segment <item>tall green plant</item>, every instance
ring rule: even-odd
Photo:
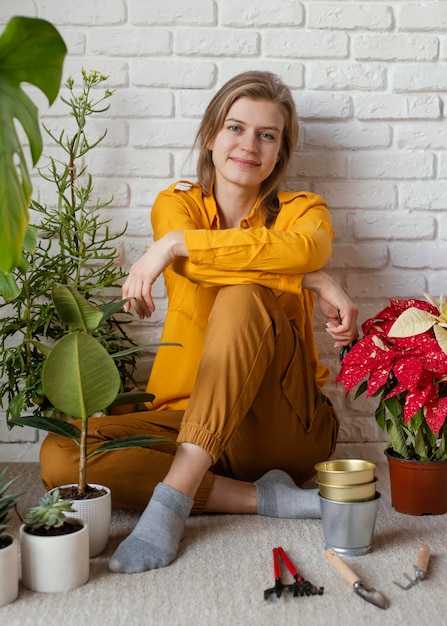
[[[45,356],[45,362],[42,379],[44,392],[51,403],[59,413],[68,415],[80,421],[79,425],[59,419],[56,415],[36,417],[23,417],[13,421],[16,425],[29,426],[70,438],[79,446],[79,467],[78,492],[80,496],[84,495],[87,486],[86,477],[88,458],[100,453],[119,449],[153,445],[159,443],[172,442],[164,438],[141,435],[120,438],[108,441],[100,445],[87,456],[87,442],[88,420],[91,415],[103,411],[116,402],[152,401],[154,396],[148,393],[140,394],[131,393],[119,395],[120,383],[120,376],[114,360],[119,354],[111,355],[94,336],[96,330],[121,303],[116,303],[102,307],[93,306],[71,286],[55,285],[53,289],[53,299],[59,318],[66,328],[66,333],[51,347],[40,344],[35,344]],[[149,346],[128,348],[127,352],[139,350]]]
[[[0,386],[0,398],[7,400],[7,420],[12,421],[27,412],[40,415],[52,406],[42,388],[42,371],[44,358],[33,342],[59,339],[65,331],[55,311],[51,291],[54,284],[71,284],[88,300],[96,304],[107,301],[113,291],[118,289],[125,272],[119,265],[118,241],[124,232],[112,233],[109,227],[109,221],[102,216],[102,211],[113,199],[99,200],[94,198],[94,184],[85,162],[90,152],[103,141],[106,132],[95,138],[90,137],[89,123],[91,117],[107,111],[112,91],[98,89],[107,77],[95,71],[89,72],[82,70],[82,89],[76,89],[74,79],[69,77],[61,97],[74,121],[74,127],[71,133],[64,129],[57,134],[49,129],[44,128],[66,158],[48,157],[48,166],[40,169],[41,175],[54,189],[54,202],[45,205],[32,200],[31,209],[36,227],[28,227],[24,250],[24,262],[13,274],[17,286],[16,290],[3,292],[5,300],[0,303],[0,315],[3,319],[0,329],[0,349],[3,356],[0,372],[4,381]],[[117,353],[134,344],[127,332],[128,316],[120,308],[95,330],[96,336],[108,352]],[[136,362],[134,354],[124,353],[117,362],[122,388],[132,376]]]
[[[14,289],[14,278],[6,274],[22,263],[22,247],[29,218],[28,211],[32,188],[27,162],[18,136],[15,120],[19,122],[25,132],[29,142],[32,164],[36,164],[42,152],[42,141],[38,118],[38,110],[30,98],[20,87],[23,82],[32,84],[38,88],[47,96],[49,103],[53,103],[58,93],[61,80],[63,63],[67,50],[64,42],[56,29],[49,22],[40,19],[18,16],[11,19],[6,26],[0,38],[0,281],[10,289]]]

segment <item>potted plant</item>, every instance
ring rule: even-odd
[[[88,126],[93,116],[107,112],[112,91],[99,89],[107,77],[95,71],[87,72],[82,70],[81,87],[77,88],[73,78],[69,77],[65,84],[66,92],[61,97],[73,121],[72,126],[57,133],[43,127],[59,151],[58,158],[49,155],[39,169],[40,176],[54,189],[54,200],[48,204],[41,204],[33,200],[30,207],[34,225],[28,228],[22,263],[8,277],[7,289],[3,290],[0,275],[0,291],[5,299],[0,302],[0,349],[3,356],[0,367],[0,403],[5,399],[8,426],[13,427],[13,420],[26,414],[43,415],[52,410],[51,404],[43,392],[42,377],[44,355],[33,342],[52,343],[64,335],[64,328],[57,315],[52,297],[52,288],[55,283],[71,284],[91,303],[106,305],[118,290],[125,271],[119,264],[120,251],[118,242],[124,231],[113,233],[103,211],[113,200],[100,201],[95,195],[93,180],[86,165],[86,160],[105,137],[106,131],[93,138]],[[119,305],[96,329],[96,337],[109,352],[122,354],[116,359],[123,391],[126,385],[136,386],[133,377],[136,361],[133,351],[126,352],[125,348],[135,345],[126,330],[131,318]]]
[[[9,526],[8,519],[10,510],[15,507],[19,496],[16,494],[5,494],[18,477],[6,480],[5,476],[7,472],[6,467],[0,474],[0,579],[2,582],[0,586],[0,607],[12,602],[17,598],[18,592],[18,544],[14,537],[7,533]]]
[[[379,403],[375,412],[377,423],[387,434],[387,446],[386,453],[390,469],[392,504],[398,511],[413,514],[441,514],[447,512],[447,308],[443,295],[438,301],[426,294],[427,301],[416,299],[390,299],[390,305],[362,324],[363,337],[357,341],[343,359],[336,382],[343,382],[347,393],[360,382],[355,398],[364,393],[368,396],[379,397]],[[404,479],[405,488],[401,493],[394,481]],[[412,478],[404,478],[408,472],[412,473]]]
[[[75,502],[76,513],[90,524],[90,556],[96,556],[104,550],[108,539],[111,517],[111,495],[107,486],[89,485],[87,481],[87,461],[94,455],[118,449],[146,446],[168,442],[165,438],[141,435],[119,438],[104,443],[87,455],[87,434],[89,417],[106,410],[114,404],[153,401],[154,395],[146,393],[120,393],[120,376],[114,360],[119,354],[110,355],[95,335],[95,331],[123,304],[118,302],[96,307],[86,300],[72,285],[53,285],[53,301],[60,320],[66,326],[66,332],[52,347],[35,343],[45,356],[42,378],[43,391],[54,409],[50,414],[17,418],[14,425],[29,426],[71,438],[79,447],[79,461],[78,484],[70,486],[59,486],[63,496]],[[142,346],[127,349],[135,351],[152,346]],[[98,506],[102,512],[98,514]]]
[[[61,592],[76,588],[87,582],[89,578],[89,550],[88,527],[82,520],[67,516],[67,512],[74,512],[70,501],[61,499],[59,491],[55,490],[52,494],[47,494],[40,498],[38,505],[30,508],[20,528],[20,537],[22,580],[23,584],[31,590],[43,592]]]

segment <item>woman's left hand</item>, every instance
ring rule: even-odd
[[[336,281],[326,273],[321,271],[306,274],[303,280],[303,287],[313,290],[318,296],[320,309],[327,319],[326,326],[327,331],[331,336],[335,343],[335,347],[341,347],[349,344],[358,337],[357,320],[358,314],[358,310],[344,291]]]

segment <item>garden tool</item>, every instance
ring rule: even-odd
[[[424,580],[427,572],[430,555],[430,550],[429,546],[424,544],[420,547],[417,560],[414,566],[415,576],[414,580],[407,574],[403,575],[411,582],[405,586],[396,581],[392,581],[403,590],[407,590],[421,580]]]
[[[331,564],[345,579],[353,588],[356,593],[365,600],[380,608],[385,609],[389,607],[389,600],[381,593],[373,588],[367,588],[352,569],[346,564],[334,550],[328,549],[325,553],[326,557]]]
[[[308,595],[321,595],[325,591],[323,587],[317,588],[308,581],[302,578],[282,547],[278,547],[272,549],[274,566],[275,586],[264,591],[264,599],[268,599],[271,594],[275,593],[278,598],[282,595],[282,591],[285,590],[292,592],[294,597]],[[293,583],[283,583],[281,579],[280,557],[295,580]]]

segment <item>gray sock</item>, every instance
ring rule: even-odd
[[[109,561],[108,566],[112,572],[133,573],[164,567],[173,561],[177,554],[179,545],[184,533],[185,525],[193,504],[193,500],[168,485],[160,482],[155,488],[151,499],[132,532],[119,546]]]
[[[257,489],[258,503],[258,514],[261,515],[279,518],[321,518],[321,508],[318,493],[318,489],[302,489],[298,487],[290,476],[284,471],[275,469],[268,472],[254,483]]]

